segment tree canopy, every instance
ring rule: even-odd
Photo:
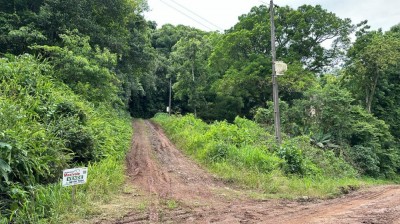
[[[208,32],[187,26],[166,24],[158,28],[155,22],[146,20],[143,14],[148,8],[146,0],[13,0],[0,0],[0,212],[7,211],[9,215],[20,206],[31,185],[57,182],[56,173],[70,164],[89,164],[115,154],[119,130],[124,136],[129,134],[123,124],[122,116],[127,112],[133,117],[151,118],[168,107],[170,83],[172,88],[172,113],[177,115],[191,113],[207,122],[244,122],[241,117],[252,119],[267,131],[271,131],[273,126],[272,87],[271,77],[272,69],[269,10],[267,6],[255,6],[246,14],[239,16],[238,23],[224,32]],[[283,76],[278,77],[284,139],[298,138],[307,139],[313,150],[321,150],[326,155],[334,156],[350,164],[362,175],[391,178],[399,174],[400,164],[400,25],[393,26],[389,31],[370,30],[367,21],[355,25],[349,18],[341,18],[319,6],[303,5],[295,9],[288,6],[275,6],[277,59],[287,63],[288,69]],[[292,145],[278,149],[274,158],[286,159],[302,155],[300,146]],[[25,140],[32,135],[32,143]],[[114,128],[113,121],[120,125]]]

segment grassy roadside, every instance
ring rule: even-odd
[[[11,56],[0,58],[0,131],[0,223],[70,223],[79,218],[88,216],[94,211],[92,203],[105,202],[111,198],[113,194],[121,190],[125,180],[124,161],[126,152],[129,148],[132,134],[131,119],[129,114],[115,104],[108,102],[92,102],[85,100],[82,96],[75,93],[67,86],[56,79],[52,78],[54,72],[51,66],[38,60],[33,56],[27,55],[17,57]],[[61,187],[62,170],[75,167],[89,167],[88,183],[77,187],[76,202],[71,201],[71,187]]]
[[[88,180],[86,184],[77,186],[74,202],[71,196],[72,187],[62,187],[61,182],[47,185],[39,185],[32,187],[31,195],[18,210],[14,212],[14,216],[0,219],[0,223],[7,223],[11,219],[16,223],[73,223],[98,215],[98,208],[103,205],[106,204],[116,196],[123,194],[127,190],[124,189],[125,177],[125,155],[130,146],[130,140],[132,135],[131,118],[127,115],[122,115],[118,116],[102,111],[98,111],[102,121],[91,125],[101,125],[103,128],[101,135],[108,135],[107,141],[111,141],[114,146],[111,153],[99,162],[89,163],[88,168]]]
[[[356,170],[342,158],[336,156],[331,152],[313,148],[305,137],[284,140],[283,144],[279,148],[275,145],[273,136],[266,132],[254,122],[245,119],[237,118],[233,125],[226,122],[216,122],[212,124],[207,124],[191,115],[183,116],[168,116],[164,114],[159,114],[153,120],[160,124],[174,143],[187,154],[202,164],[213,173],[220,177],[225,181],[232,183],[244,188],[256,190],[263,193],[262,197],[271,198],[298,198],[306,196],[313,198],[330,198],[366,186],[388,183],[389,181],[360,177]]]

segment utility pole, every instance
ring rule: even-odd
[[[195,55],[193,60],[191,69],[193,81],[194,91],[194,116],[197,117],[197,108],[196,110],[197,102],[197,94],[196,90],[195,75],[194,71]]]
[[[282,138],[281,140],[280,119],[279,103],[278,88],[276,69],[276,64],[275,66],[276,58],[275,36],[274,11],[274,7],[273,0],[271,0],[270,3],[270,11],[271,33],[271,43],[272,65],[272,75],[273,91],[274,113],[275,134],[276,140],[278,144],[281,144]]]
[[[171,106],[172,102],[172,79],[170,76],[169,81],[169,108],[168,106],[169,110],[168,109],[169,116],[171,116],[171,112],[172,108],[171,109],[172,104]]]

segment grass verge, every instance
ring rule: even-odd
[[[103,125],[103,135],[109,136],[106,140],[112,142],[113,147],[109,148],[110,154],[106,155],[100,162],[89,163],[88,168],[88,179],[86,184],[76,186],[76,192],[74,201],[72,198],[72,187],[62,187],[61,182],[47,185],[37,185],[32,187],[29,193],[28,199],[24,200],[24,204],[14,211],[10,217],[0,217],[0,223],[9,223],[11,219],[15,223],[72,223],[84,220],[99,215],[99,208],[105,204],[109,203],[115,196],[124,194],[125,172],[125,166],[124,162],[126,152],[129,148],[132,134],[131,122],[129,116],[111,116],[108,114],[109,117],[102,117],[103,123],[96,125]],[[110,144],[105,142],[103,148]]]
[[[164,114],[159,114],[153,120],[160,124],[174,143],[187,154],[203,165],[211,172],[222,178],[223,181],[248,189],[256,190],[263,195],[253,196],[259,198],[285,198],[292,199],[305,197],[310,198],[332,198],[359,188],[367,186],[388,183],[388,181],[360,177],[355,169],[342,158],[336,156],[331,152],[312,147],[305,137],[285,140],[281,146],[277,147],[272,136],[263,129],[253,122],[245,119],[237,118],[232,125],[225,122],[216,122],[212,124],[207,124],[191,115],[183,116],[168,116]]]

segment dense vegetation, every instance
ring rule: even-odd
[[[2,178],[0,185],[1,195],[1,215],[17,223],[37,223],[39,219],[47,218],[59,214],[68,207],[72,208],[70,196],[70,188],[62,188],[59,182],[63,169],[81,165],[88,166],[91,174],[97,178],[103,178],[100,184],[94,178],[82,190],[81,198],[97,197],[98,192],[110,193],[123,182],[123,168],[122,163],[126,149],[128,149],[131,132],[128,116],[122,112],[112,109],[105,103],[94,104],[83,99],[62,82],[52,79],[54,71],[52,67],[29,55],[13,56],[9,55],[1,60],[0,112],[1,116],[0,129],[0,170]],[[112,183],[103,182],[113,176]]]
[[[104,47],[100,43],[94,44],[90,42],[92,37],[78,31],[78,27],[73,27],[74,23],[47,18],[58,15],[57,10],[73,10],[69,13],[76,12],[82,5],[74,3],[75,10],[63,8],[66,2],[58,1],[0,1],[1,30],[0,35],[0,167],[0,223],[58,223],[62,220],[68,222],[91,211],[93,201],[107,199],[110,193],[117,191],[124,181],[124,168],[123,163],[132,133],[129,115],[124,109],[122,85],[116,70],[118,57],[116,52]],[[63,169],[81,166],[89,166],[89,182],[79,188],[75,202],[71,201],[71,188],[61,187],[60,180]],[[62,22],[66,25],[59,24],[54,27],[44,22]],[[100,28],[101,21],[97,21],[96,27]],[[75,17],[70,13],[70,21]]]
[[[224,121],[207,124],[191,115],[181,117],[158,114],[153,120],[160,123],[170,137],[180,148],[228,182],[232,182],[251,189],[258,189],[267,194],[283,197],[295,198],[306,195],[314,197],[331,197],[342,193],[350,188],[356,188],[363,184],[371,183],[357,180],[358,172],[341,156],[336,156],[332,150],[322,150],[311,144],[307,136],[292,138],[286,138],[280,147],[276,146],[275,137],[259,125],[252,121],[238,117],[231,123]]]
[[[223,33],[207,32],[181,25],[167,25],[157,28],[156,23],[144,20],[143,13],[147,8],[146,0],[33,0],[0,0],[0,211],[2,222],[58,222],[67,211],[68,188],[62,188],[59,183],[61,169],[73,166],[89,166],[93,175],[116,176],[111,182],[91,180],[81,188],[87,195],[85,200],[80,196],[83,209],[76,213],[85,213],[84,205],[97,198],[96,191],[106,194],[116,189],[123,182],[122,159],[128,147],[131,131],[128,113],[133,116],[149,118],[164,110],[168,103],[169,82],[172,82],[173,114],[192,114],[212,124],[208,125],[192,116],[176,117],[158,116],[157,121],[171,124],[167,131],[187,151],[227,178],[272,193],[282,193],[281,185],[298,190],[298,194],[322,195],[328,192],[333,193],[359,176],[378,178],[396,178],[400,170],[400,24],[386,32],[370,30],[366,22],[355,25],[348,19],[342,19],[318,6],[305,5],[295,9],[288,7],[276,7],[277,58],[288,63],[288,71],[279,80],[284,142],[279,148],[270,135],[273,125],[270,43],[270,27],[267,14],[269,9],[264,6],[255,7],[247,14],[240,16],[237,24]],[[254,181],[229,177],[229,170],[239,170],[248,174]],[[332,187],[329,191],[310,192],[325,184]],[[350,38],[353,33],[356,37],[353,44]]]

